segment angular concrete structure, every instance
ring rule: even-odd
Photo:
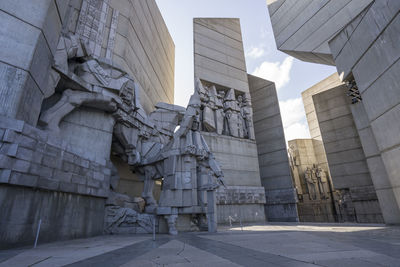
[[[268,1],[278,48],[300,59],[310,62],[330,64],[336,65],[339,75],[343,81],[347,81],[350,85],[351,94],[354,105],[351,109],[353,113],[353,117],[358,130],[364,152],[369,157],[367,161],[371,176],[380,204],[384,219],[386,223],[400,223],[399,165],[397,164],[400,157],[398,135],[400,122],[398,108],[400,104],[399,100],[400,95],[396,89],[400,81],[397,72],[397,66],[399,58],[398,37],[400,2],[395,0],[379,1],[359,1],[355,0],[343,1],[301,1],[309,3],[299,7],[299,1],[282,0],[272,1]],[[282,34],[286,29],[290,37],[281,38]],[[300,32],[303,39],[298,42],[296,37]],[[343,7],[331,8],[325,7],[343,5]]]
[[[204,132],[205,138],[215,156],[221,164],[225,177],[226,188],[220,188],[217,196],[218,206],[218,222],[227,224],[231,218],[237,221],[249,222],[256,221],[265,221],[264,205],[265,201],[265,194],[264,189],[261,185],[256,141],[248,138],[240,138],[212,132]],[[243,95],[244,99],[250,100],[249,88],[242,41],[240,23],[239,19],[199,18],[194,18],[194,74],[201,82],[209,87],[215,86],[217,92],[223,91],[226,99],[229,93],[229,89],[233,89],[235,95]],[[259,197],[245,198],[248,196],[254,195]]]
[[[265,190],[266,200],[265,213],[268,221],[298,221],[298,216],[296,204],[298,199],[295,193],[289,166],[281,116],[276,89],[274,83],[252,75],[248,75],[250,93],[252,97],[252,102],[255,133],[260,169],[261,182]]]
[[[367,222],[379,223],[383,223],[382,213],[380,209],[378,199],[372,181],[363,149],[360,140],[350,107],[351,100],[346,95],[347,88],[344,84],[320,93],[313,96],[314,105],[330,169],[333,184],[336,190],[338,190],[342,199],[347,199],[347,205],[354,209],[354,221],[362,223],[369,223]],[[352,214],[343,214],[351,221]]]
[[[289,167],[284,138],[283,129],[275,86],[272,82],[247,74],[239,19],[227,18],[195,18],[194,23],[194,33],[195,75],[205,86],[206,94],[200,93],[204,95],[203,114],[203,134],[216,158],[221,163],[225,176],[225,183],[227,187],[218,189],[218,222],[228,222],[231,218],[248,222],[265,220],[264,212],[268,221],[297,221],[296,197],[294,193]],[[246,125],[243,136],[232,131],[236,124]],[[214,116],[206,115],[215,110],[215,121],[225,121],[224,127],[213,127]],[[225,110],[218,109],[218,101],[222,101]],[[235,114],[237,106],[241,107],[237,119]],[[221,100],[211,100],[217,98]]]

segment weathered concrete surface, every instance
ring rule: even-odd
[[[6,247],[25,244],[33,242],[39,219],[42,219],[42,228],[41,232],[43,241],[50,241],[83,237],[101,234],[103,229],[104,208],[105,200],[109,193],[111,171],[104,159],[98,162],[89,159],[80,154],[76,154],[66,142],[47,133],[31,126],[24,122],[1,116],[0,121],[1,142],[0,157],[0,204],[0,232],[1,246]]]
[[[302,91],[302,95],[303,103],[306,115],[310,133],[311,138],[313,143],[314,151],[316,158],[318,164],[329,171],[329,167],[323,142],[321,135],[320,127],[317,118],[315,111],[315,107],[312,96],[318,93],[331,89],[335,87],[343,84],[340,79],[337,73],[335,73],[313,86],[303,92]]]
[[[266,205],[265,209],[266,215],[268,221],[297,221],[298,217],[296,205],[297,201],[290,171],[286,146],[283,130],[283,126],[279,107],[279,103],[274,83],[252,75],[248,75],[250,92],[252,99],[253,113],[253,117],[260,169],[261,183],[265,189],[266,199]]]
[[[175,56],[175,46],[160,12],[155,1],[156,0],[145,1],[135,0],[131,1],[125,0],[115,0],[110,2],[110,7],[119,12],[118,21],[116,29],[113,61],[123,67],[141,86],[141,102],[146,112],[152,111],[158,102],[164,102],[172,104],[174,100],[174,78]]]
[[[339,72],[344,79],[352,75],[356,82],[362,98],[362,103],[366,117],[354,112],[354,117],[357,124],[363,125],[359,136],[366,136],[362,143],[367,155],[375,158],[369,158],[371,173],[377,174],[374,183],[377,191],[386,190],[380,195],[384,196],[382,206],[388,209],[384,220],[389,223],[400,223],[400,175],[399,177],[400,167],[398,163],[400,157],[399,144],[399,120],[400,94],[397,89],[400,82],[398,74],[400,63],[399,48],[397,44],[399,40],[398,30],[400,23],[400,17],[398,13],[400,9],[400,3],[396,1],[376,1],[369,9],[365,11],[339,33],[329,44]],[[366,124],[361,122],[365,120]]]
[[[3,26],[0,32],[0,45],[2,49],[0,56],[0,115],[6,116],[17,119],[23,120],[33,125],[36,125],[38,118],[42,101],[49,89],[49,81],[50,77],[49,73],[62,25],[58,10],[57,12],[58,1],[52,0],[42,0],[34,2],[30,1],[11,1],[7,0],[0,3],[0,22]]]
[[[242,36],[240,26],[240,20],[233,18],[194,18],[194,69],[195,77],[199,77],[203,80],[229,88],[233,88],[245,93],[249,92],[243,45]]]
[[[194,18],[194,76],[206,84],[215,85],[216,89],[225,91],[225,98],[230,97],[229,103],[237,106],[236,95],[242,95],[251,105],[251,97],[249,93],[249,88],[239,19],[229,18]],[[230,219],[253,222],[254,221],[265,221],[264,209],[262,205],[266,201],[263,193],[256,202],[252,199],[234,197],[235,194],[251,195],[253,191],[258,195],[260,190],[264,190],[261,185],[256,141],[248,139],[233,137],[210,132],[202,132],[204,137],[210,149],[220,163],[224,174],[224,178],[227,189],[221,188],[217,192],[218,212],[218,223],[228,223]]]
[[[273,19],[273,26],[277,40],[286,37],[278,42],[278,48],[285,52],[305,61],[336,65],[341,79],[350,81],[354,78],[360,92],[369,126],[362,128],[360,134],[366,155],[373,150],[376,142],[377,149],[374,153],[374,158],[368,160],[374,184],[379,186],[381,191],[383,184],[386,191],[385,202],[382,206],[388,207],[389,211],[384,213],[385,219],[388,223],[400,223],[400,217],[396,210],[400,210],[399,183],[399,167],[397,163],[400,153],[397,148],[400,143],[398,137],[399,127],[398,118],[399,94],[396,89],[399,83],[398,72],[399,61],[398,36],[400,2],[395,0],[381,1],[303,1],[277,0],[268,1],[270,14]],[[302,38],[306,38],[298,47],[294,44]],[[327,7],[345,5],[340,10]],[[284,31],[289,34],[294,29],[298,31],[294,34],[285,36]],[[315,44],[320,43],[321,39],[323,43],[315,51]],[[280,44],[288,36],[286,43]],[[287,46],[286,51],[281,47]],[[304,2],[311,2],[307,6]],[[320,52],[324,52],[322,59]],[[356,116],[354,121],[360,120]]]
[[[265,220],[264,210],[265,196],[261,186],[260,175],[258,164],[257,149],[255,141],[243,139],[203,132],[203,135],[208,145],[219,163],[224,174],[224,182],[227,188],[221,187],[217,192],[217,210],[219,223],[229,223],[229,215],[236,220],[240,220],[252,222]],[[257,200],[248,199],[247,194],[251,198],[259,194],[260,188],[262,192]],[[236,194],[241,197],[235,197]]]
[[[349,23],[365,8],[373,1],[371,0],[345,0],[341,1],[329,0],[305,0],[301,1],[287,0],[267,0],[271,20],[276,42],[278,49],[301,60],[321,64],[336,65],[331,54],[328,42],[333,37],[345,26]]]
[[[242,232],[240,227],[220,228],[220,234],[206,235],[197,233],[181,235],[173,238],[163,235],[157,235],[156,241],[152,241],[150,235],[122,236],[106,236],[40,245],[36,249],[18,250],[8,250],[0,252],[0,266],[27,266],[35,264],[39,266],[61,266],[71,264],[71,266],[106,265],[119,266],[147,266],[162,265],[185,266],[331,266],[398,266],[400,251],[398,240],[400,236],[400,228],[390,228],[379,225],[307,224],[275,224],[273,225],[245,225]]]
[[[347,86],[341,85],[313,96],[314,105],[329,165],[334,187],[344,195],[347,191],[350,195],[350,202],[354,206],[356,222],[383,222],[382,214],[380,210],[377,196],[372,181],[365,156],[350,108],[350,98],[346,97]]]
[[[105,199],[70,193],[66,193],[58,191],[52,191],[0,184],[0,202],[1,200],[0,212],[2,215],[0,219],[0,249],[8,248],[16,245],[21,246],[23,245],[30,246],[34,243],[39,222],[41,219],[40,234],[40,238],[41,242],[46,242],[76,238],[88,237],[103,234],[103,229],[104,211]]]

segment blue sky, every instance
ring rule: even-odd
[[[190,96],[193,92],[193,17],[229,17],[240,18],[244,47],[246,58],[247,72],[275,82],[277,86],[282,116],[287,140],[298,138],[309,138],[308,129],[300,93],[337,71],[334,67],[302,62],[287,55],[277,50],[266,4],[266,0],[156,0],[175,44],[175,104],[186,106]]]

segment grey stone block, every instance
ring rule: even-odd
[[[37,185],[37,187],[44,189],[51,190],[55,191],[59,189],[59,182],[51,179],[48,179],[44,177],[39,177]]]
[[[33,161],[34,155],[35,154],[37,154],[34,151],[23,147],[18,147],[18,149],[15,156],[16,158],[28,161]]]
[[[11,143],[15,142],[15,141],[17,137],[17,133],[14,131],[10,129],[6,129],[3,135],[2,141],[7,143]]]
[[[53,175],[54,179],[62,182],[71,183],[72,175],[74,175],[70,172],[66,172],[59,170],[55,170]]]
[[[16,157],[17,152],[18,148],[18,144],[12,144],[4,143],[0,148],[0,154],[8,155],[8,156],[12,157]]]
[[[61,169],[62,165],[62,160],[58,158],[54,158],[50,156],[44,155],[42,159],[42,164],[45,166],[56,169]]]
[[[23,134],[37,140],[41,142],[46,142],[48,138],[48,133],[35,127],[33,127],[27,124],[24,124],[24,126],[22,130],[22,134]]]
[[[7,169],[11,169],[14,163],[14,159],[9,157],[5,155],[0,155],[0,168]]]
[[[87,184],[88,186],[96,188],[96,189],[101,187],[101,182],[97,180],[89,178],[88,180],[87,178]]]
[[[15,172],[12,172],[9,182],[11,184],[25,186],[31,187],[35,187],[37,186],[38,178],[40,177],[33,175]]]
[[[93,175],[93,177],[95,180],[104,181],[105,177],[105,175],[103,173],[99,172],[94,172]]]
[[[82,185],[86,185],[87,181],[87,178],[83,176],[74,174],[72,176],[71,182],[77,184]]]
[[[36,146],[38,142],[35,139],[19,134],[15,136],[15,142],[19,144],[22,147],[29,148],[27,149],[35,150]]]
[[[32,162],[29,171],[30,174],[37,175],[41,177],[49,179],[53,177],[53,169],[50,168],[45,166],[33,163]]]
[[[8,183],[11,176],[11,170],[7,169],[1,169],[0,172],[0,183]]]
[[[2,116],[0,116],[0,128],[12,130],[16,132],[22,132],[23,129],[25,125],[24,121],[14,119]]]
[[[64,192],[75,193],[77,192],[77,184],[73,184],[68,182],[59,182],[59,190]]]
[[[28,161],[16,159],[14,162],[12,169],[14,171],[15,171],[23,173],[29,173],[29,171],[31,163]]]

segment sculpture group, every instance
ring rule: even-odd
[[[217,231],[215,191],[222,183],[223,173],[201,134],[201,118],[212,119],[206,113],[215,111],[215,105],[212,111],[202,110],[204,88],[198,79],[196,89],[187,108],[164,103],[157,104],[155,111],[147,115],[140,104],[137,85],[128,74],[107,60],[94,57],[87,44],[75,35],[65,35],[60,38],[53,71],[55,92],[56,88],[63,95],[52,107],[42,111],[39,124],[43,129],[58,134],[60,130],[59,126],[62,119],[76,109],[82,107],[89,107],[111,114],[115,121],[113,136],[112,152],[128,163],[132,170],[139,174],[144,183],[143,197],[145,201],[145,213],[153,215],[165,216],[170,234],[176,234],[176,220],[179,214],[190,214],[201,229],[206,225],[209,231]],[[114,230],[135,216],[136,211],[120,207],[124,212],[118,212],[113,207],[111,219],[106,220],[106,228]],[[162,190],[158,204],[152,195],[155,180],[162,180]],[[230,121],[232,132],[245,136],[244,129],[234,128]],[[240,107],[236,104],[224,110],[233,109],[239,119]],[[115,180],[111,185],[111,189],[116,190]],[[225,127],[218,124],[219,130]],[[222,102],[218,102],[218,107],[222,106]],[[218,126],[214,120],[214,127]]]
[[[218,93],[215,85],[204,86],[198,78],[196,81],[196,87],[200,96],[201,104],[201,112],[200,116],[201,122],[201,130],[207,132],[213,132],[222,135],[226,135],[240,138],[244,138],[254,140],[255,138],[252,120],[252,111],[250,99],[242,93],[237,92],[233,89],[225,90],[219,90]]]

